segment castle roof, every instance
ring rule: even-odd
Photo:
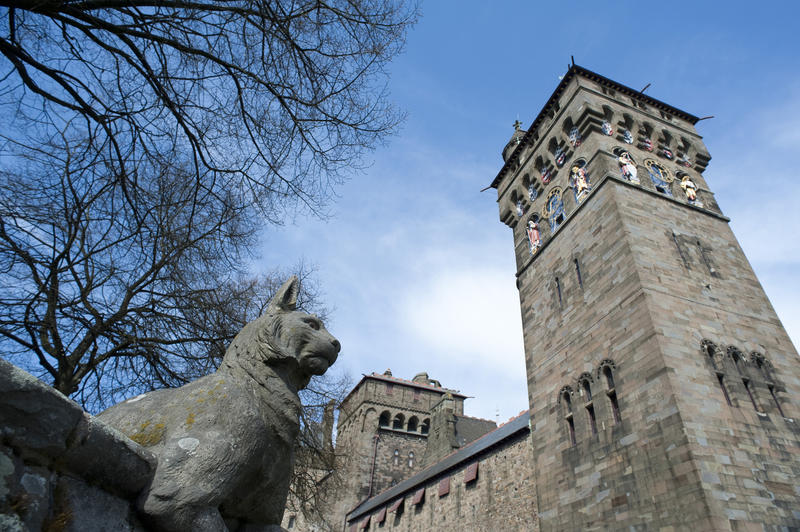
[[[375,380],[388,382],[414,388],[432,391],[443,394],[450,393],[455,397],[466,398],[470,397],[460,393],[458,390],[449,389],[442,387],[404,379],[384,374],[373,373],[371,375],[364,374],[359,382],[347,395],[342,402],[343,405],[356,391],[362,384],[368,380]]]
[[[533,137],[536,133],[538,127],[556,103],[572,79],[579,76],[589,79],[603,86],[608,87],[616,91],[637,99],[653,107],[664,111],[688,121],[693,125],[700,119],[695,116],[656,99],[646,95],[641,91],[633,89],[582,67],[572,64],[546,103],[524,135],[514,151],[508,158],[499,172],[490,185],[491,188],[497,188],[499,183],[523,151],[521,147],[533,141]]]
[[[373,497],[362,502],[347,514],[347,521],[353,521],[391,502],[395,502],[411,494],[421,486],[436,477],[476,461],[481,453],[523,431],[529,430],[529,411],[526,410],[499,427],[465,446],[460,448],[436,463],[432,465],[406,480]]]

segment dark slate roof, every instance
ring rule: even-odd
[[[700,119],[695,116],[642,93],[642,92],[631,88],[577,65],[572,64],[532,124],[528,128],[522,139],[491,184],[490,188],[496,188],[513,161],[523,151],[520,147],[528,143],[549,110],[561,95],[570,81],[577,75],[594,81],[629,96],[635,97],[655,108],[663,110],[688,121],[694,125]]]
[[[524,411],[520,415],[474,441],[470,444],[457,450],[443,459],[410,478],[379,494],[361,503],[349,513],[347,518],[348,522],[355,520],[390,502],[413,492],[429,480],[449,470],[458,468],[470,461],[482,452],[524,430],[529,430],[529,411]]]
[[[456,415],[456,422],[455,426],[456,438],[459,447],[463,447],[468,444],[486,434],[496,429],[497,427],[496,423],[492,421],[473,417]]]

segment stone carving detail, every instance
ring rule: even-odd
[[[576,148],[581,145],[582,141],[582,137],[578,128],[576,127],[572,127],[568,135],[570,143],[572,147]]]
[[[534,215],[535,216],[528,221],[526,231],[528,239],[530,255],[533,255],[537,252],[541,245],[541,235],[538,223],[538,216]]]
[[[575,197],[576,203],[580,203],[590,191],[591,187],[588,174],[585,169],[586,164],[584,161],[580,160],[573,165],[570,173],[569,184],[573,190]]]
[[[628,144],[633,144],[634,139],[633,138],[633,134],[632,136],[631,132],[627,129],[623,131],[623,140]]]
[[[551,173],[549,169],[545,166],[542,166],[540,170],[541,178],[541,180],[543,184],[547,184],[550,182],[551,178]]]
[[[684,175],[681,177],[681,181],[680,185],[684,192],[689,203],[696,206],[700,207],[704,206],[701,200],[697,196],[697,186],[691,179],[688,175]]]
[[[618,163],[623,177],[632,183],[640,184],[635,160],[627,150],[619,150],[618,155]]]
[[[300,281],[293,276],[279,290],[262,316],[246,325],[233,340],[217,372],[179,388],[154,391],[125,401],[99,414],[99,419],[116,428],[155,454],[159,460],[152,481],[140,498],[139,509],[153,528],[166,531],[222,531],[254,527],[267,530],[279,530],[293,466],[293,449],[299,430],[300,403],[297,392],[307,385],[312,375],[322,375],[337,358],[340,344],[323,326],[317,317],[295,310]]]

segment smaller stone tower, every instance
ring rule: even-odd
[[[420,469],[425,452],[431,421],[430,413],[433,407],[446,394],[452,395],[456,412],[463,415],[463,403],[466,396],[457,391],[443,388],[437,380],[429,378],[428,373],[419,373],[411,380],[399,379],[388,370],[382,374],[375,373],[365,375],[342,402],[337,425],[337,454],[343,458],[343,463],[338,468],[343,476],[344,486],[336,508],[337,522],[343,522],[345,514],[359,502],[376,494],[409,477]]]
[[[464,395],[455,390],[444,388],[440,383],[423,372],[408,380],[394,377],[388,369],[384,374],[373,373],[362,378],[341,404],[337,430],[336,452],[343,460],[338,468],[343,479],[342,495],[337,498],[335,522],[343,523],[345,514],[359,503],[409,478],[434,461],[496,428],[495,422],[464,416]]]

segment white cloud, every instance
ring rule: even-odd
[[[517,358],[523,354],[522,333],[518,296],[513,281],[513,277],[502,271],[483,269],[460,269],[453,270],[443,268],[409,290],[398,310],[401,325],[414,337],[428,345],[449,363],[468,363],[477,370],[511,374],[520,367]]]

